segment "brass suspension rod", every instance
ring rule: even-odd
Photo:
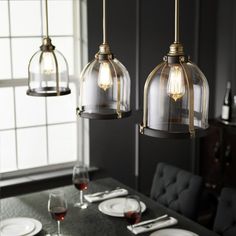
[[[106,0],[103,0],[103,44],[107,44],[107,25],[106,21],[107,23],[107,19],[106,4]]]
[[[49,33],[48,18],[48,0],[45,0],[45,10],[46,24],[46,37],[48,38],[49,37]]]
[[[175,0],[175,43],[179,43],[179,0]]]

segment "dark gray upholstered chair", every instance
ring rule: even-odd
[[[163,205],[187,217],[192,219],[196,219],[197,215],[197,210],[199,205],[201,192],[203,183],[202,178],[194,175],[188,172],[173,166],[168,165],[163,163],[159,163],[156,170],[153,181],[151,191],[151,198]]]
[[[236,236],[236,190],[228,188],[224,188],[221,193],[221,195],[219,203],[217,210],[216,219],[215,217],[214,231],[221,235],[226,236]]]

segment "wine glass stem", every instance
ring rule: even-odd
[[[60,236],[61,235],[60,222],[61,221],[57,221],[58,229],[58,236]]]
[[[80,191],[80,203],[83,204],[83,191]]]

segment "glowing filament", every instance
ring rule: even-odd
[[[43,57],[42,62],[43,68],[42,66],[43,70],[43,73],[49,75],[55,73],[56,69],[55,71],[55,63],[52,53],[48,52],[44,52],[46,53],[43,53]]]
[[[112,76],[110,68],[109,63],[105,62],[102,62],[99,69],[98,79],[98,83],[99,87],[103,89],[105,91],[113,85]]]
[[[167,86],[167,93],[170,97],[176,101],[182,97],[184,96],[185,92],[185,88],[184,75],[181,66],[177,65],[175,65],[171,67],[169,76]]]

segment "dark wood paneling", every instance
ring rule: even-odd
[[[224,125],[217,121],[212,121],[211,128],[208,136],[203,139],[200,146],[201,159],[200,157],[201,170],[201,174],[204,178],[206,182],[206,187],[211,190],[219,194],[220,194],[222,188],[227,187],[236,188],[236,158],[235,160],[236,152],[236,127]]]

